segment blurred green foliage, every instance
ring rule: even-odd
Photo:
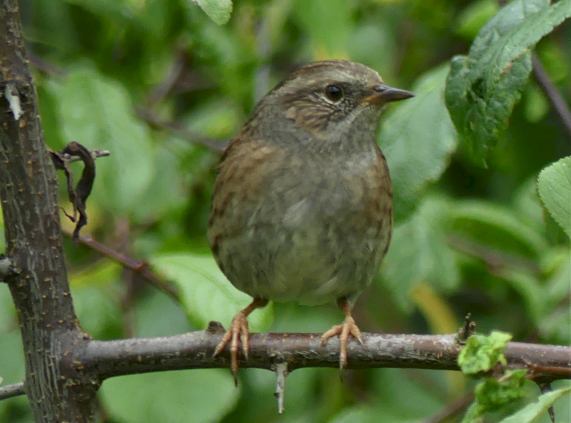
[[[549,6],[546,0],[514,0],[501,10],[494,0],[346,0],[209,0],[23,0],[22,13],[36,81],[46,142],[55,150],[75,139],[91,149],[110,149],[112,156],[97,160],[97,178],[88,206],[89,224],[84,230],[104,244],[150,263],[173,282],[181,294],[179,303],[91,249],[65,241],[74,301],[83,327],[97,339],[167,335],[203,328],[209,319],[226,323],[247,299],[232,288],[215,266],[205,240],[210,195],[219,155],[203,144],[222,145],[237,132],[258,99],[298,64],[325,58],[347,58],[375,67],[391,85],[415,90],[417,98],[388,108],[378,138],[387,156],[394,182],[396,216],[393,242],[378,277],[354,310],[361,329],[421,333],[454,331],[469,311],[483,333],[495,329],[511,333],[514,340],[571,344],[569,221],[571,194],[570,140],[542,91],[530,76],[530,50],[536,51],[556,87],[571,101],[571,26],[567,23],[550,32],[569,12],[569,0]],[[285,415],[278,418],[273,397],[274,375],[263,370],[241,370],[239,389],[233,388],[229,371],[187,371],[133,376],[105,381],[100,394],[101,418],[113,422],[195,421],[420,422],[474,388],[475,382],[447,372],[388,369],[349,371],[342,384],[335,369],[303,369],[288,376]],[[253,314],[253,326],[260,330],[321,332],[341,318],[335,307],[301,307],[291,304],[278,304]],[[16,317],[6,286],[0,284],[0,375],[6,384],[22,380],[24,371]],[[511,421],[549,421],[544,411],[559,397],[555,410],[561,422],[570,420],[567,383],[553,384],[556,391],[539,396],[536,387],[522,380],[521,400],[491,417],[498,420],[521,408],[520,417]],[[31,422],[25,397],[0,402],[0,422]],[[69,207],[62,192],[62,207]]]
[[[571,15],[571,0],[562,0],[550,6],[550,0],[514,0],[496,14],[480,31],[473,42],[468,56],[458,56],[453,59],[446,89],[447,104],[462,138],[469,143],[477,159],[483,160],[501,133],[506,127],[514,105],[520,98],[532,68],[531,48],[545,35]]]

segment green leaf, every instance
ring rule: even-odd
[[[526,380],[527,369],[519,369],[517,370],[508,370],[502,377],[498,379],[491,377],[487,378],[476,386],[475,393],[477,403],[486,411],[490,411],[498,409],[511,402],[524,397],[525,393],[524,384]]]
[[[476,243],[504,253],[510,252],[515,254],[534,259],[538,257],[544,251],[547,246],[545,239],[529,226],[527,222],[520,218],[510,209],[493,203],[476,200],[466,200],[454,204],[449,211],[450,227],[455,236],[472,239]]]
[[[207,15],[218,25],[222,25],[228,22],[231,16],[233,6],[232,4],[232,0],[193,0],[193,2],[200,6]]]
[[[544,288],[535,276],[528,271],[524,271],[513,268],[498,269],[498,275],[508,283],[513,289],[519,293],[524,301],[529,317],[534,323],[539,324],[545,316],[544,312],[548,309]]]
[[[181,422],[190,420],[194,422],[207,422],[220,421],[235,405],[240,393],[240,389],[235,387],[228,371],[220,370],[202,370],[197,370],[143,374],[119,377],[105,381],[101,389],[101,399],[105,408],[116,421],[145,423],[149,422]]]
[[[571,156],[568,156],[543,169],[539,175],[538,180],[538,191],[541,199],[547,209],[556,222],[560,225],[567,235],[571,238]]]
[[[546,412],[548,408],[552,406],[554,402],[563,396],[571,393],[571,387],[566,387],[540,395],[536,401],[529,404],[514,414],[500,421],[500,423],[530,423],[535,421],[539,417]]]
[[[99,74],[95,69],[85,68],[72,68],[62,84],[53,82],[46,87],[56,99],[59,110],[63,133],[67,141],[76,140],[90,149],[109,149],[112,156],[97,160],[97,174],[90,203],[101,205],[120,214],[126,214],[141,204],[142,196],[154,173],[153,153],[150,136],[147,129],[134,115],[129,95],[122,85]]]
[[[410,308],[409,293],[418,283],[427,282],[437,289],[448,290],[456,286],[459,282],[459,272],[454,254],[448,246],[444,234],[444,216],[449,206],[447,202],[441,199],[429,197],[421,205],[408,221],[395,226],[390,247],[381,269],[383,280],[391,291],[400,306],[405,309]]]
[[[503,352],[508,343],[512,337],[509,333],[494,331],[488,336],[476,334],[469,337],[464,347],[460,352],[458,359],[458,363],[461,369],[464,374],[471,375],[490,370],[498,363],[505,365],[506,361]]]
[[[461,422],[462,423],[483,423],[482,414],[482,410],[477,406],[479,405],[475,402],[471,404],[471,405],[468,409]]]
[[[163,274],[179,288],[183,305],[193,325],[200,328],[205,327],[210,321],[215,320],[219,321],[226,325],[230,323],[235,314],[251,302],[252,298],[238,290],[230,283],[219,269],[214,259],[209,255],[201,255],[189,253],[175,253],[153,257],[150,262],[159,272]],[[251,314],[249,318],[250,327],[257,331],[268,328],[271,323],[273,313],[271,305],[266,307]]]
[[[486,155],[507,127],[509,117],[525,86],[531,70],[531,50],[540,39],[571,15],[571,0],[561,0],[549,7],[549,0],[514,0],[506,6],[482,29],[472,45],[468,56],[458,56],[453,59],[446,87],[446,103],[459,134],[470,146],[477,161],[485,163]]]
[[[411,373],[405,369],[390,369],[368,369],[372,377],[371,392],[376,401],[370,403],[377,409],[377,418],[374,422],[421,422],[427,417],[441,410],[445,405],[445,397],[436,393],[445,391],[443,375],[437,372],[426,373],[426,382],[437,389],[428,389],[418,379],[411,377]],[[414,401],[409,400],[414,397]],[[403,404],[408,404],[404,408]],[[379,414],[384,418],[379,418]]]
[[[505,371],[504,375],[499,378],[490,377],[486,378],[475,387],[475,400],[468,410],[461,423],[479,423],[483,421],[483,414],[500,410],[505,407],[522,398],[526,395],[525,386],[527,370],[523,369]]]
[[[455,151],[457,145],[456,133],[444,103],[444,87],[448,66],[440,66],[421,77],[412,89],[416,97],[404,102],[384,121],[380,135],[380,143],[386,156],[394,188],[396,220],[401,219],[416,206],[419,196],[430,183],[438,180],[448,165],[451,154]]]
[[[150,337],[174,335],[186,332],[192,329],[186,314],[182,308],[174,305],[173,300],[161,291],[155,290],[156,291],[147,293],[144,297],[139,299],[133,313],[134,330],[134,336],[139,337]]]

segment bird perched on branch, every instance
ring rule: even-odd
[[[323,333],[322,343],[337,335],[340,340],[340,369],[347,365],[347,345],[351,336],[362,343],[361,333],[351,314],[352,305],[357,297],[371,282],[389,245],[392,227],[392,188],[386,161],[376,142],[376,131],[381,110],[386,103],[412,97],[413,93],[388,86],[375,71],[361,64],[345,61],[323,61],[306,65],[295,71],[262,99],[237,137],[230,143],[223,156],[214,190],[208,233],[209,242],[219,267],[235,287],[253,297],[252,303],[237,313],[214,353],[219,354],[229,343],[232,373],[237,374],[239,345],[246,360],[248,355],[248,315],[257,308],[265,306],[269,300],[313,305],[336,301],[345,314],[344,322]]]

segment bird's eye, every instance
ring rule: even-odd
[[[343,96],[343,91],[341,87],[337,85],[333,84],[332,84],[325,86],[325,94],[328,99],[334,102],[338,102]]]

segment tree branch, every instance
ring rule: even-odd
[[[564,127],[565,128],[570,139],[571,139],[571,112],[565,100],[557,88],[552,82],[549,77],[537,55],[533,54],[532,59],[533,73],[536,80],[546,95]]]
[[[24,384],[25,383],[22,382],[10,385],[0,386],[0,401],[4,399],[6,399],[22,395],[25,395],[25,389]]]
[[[206,368],[226,368],[230,365],[227,352],[213,358],[213,352],[223,333],[220,323],[212,322],[207,330],[166,337],[138,338],[110,341],[93,340],[74,350],[70,359],[78,372],[85,373],[94,384],[110,377],[159,371]],[[426,335],[363,333],[364,344],[350,343],[348,368],[359,369],[380,367],[391,368],[411,368],[441,370],[458,370],[457,359],[461,346],[457,341],[457,335]],[[310,333],[260,333],[251,335],[249,358],[240,362],[241,368],[258,368],[276,371],[283,363],[287,364],[287,372],[306,367],[323,367],[338,368],[339,342],[331,342],[324,346],[321,345],[320,334]],[[505,351],[508,368],[528,368],[533,379],[545,380],[571,379],[571,347],[510,342]],[[10,390],[15,393],[4,398],[24,393],[16,384]]]
[[[78,242],[104,256],[120,264],[125,268],[130,270],[139,275],[160,290],[169,296],[177,302],[180,302],[180,296],[178,290],[171,284],[152,271],[148,263],[144,261],[133,258],[108,246],[97,241],[90,236],[80,235],[78,238]],[[70,237],[74,236],[72,232],[64,229],[64,234]]]
[[[218,330],[209,329],[168,337],[129,339],[112,341],[90,341],[86,348],[75,355],[74,360],[79,367],[103,379],[115,376],[164,370],[229,367],[228,353],[213,357],[213,352],[222,335]],[[349,343],[349,369],[383,367],[458,370],[457,357],[461,347],[456,341],[456,335],[415,335],[363,333],[364,346],[354,342]],[[253,368],[274,369],[277,363],[287,362],[288,371],[306,367],[339,367],[339,342],[330,342],[322,347],[320,341],[320,334],[300,333],[261,333],[251,335],[249,358],[240,362],[241,368]],[[505,352],[509,367],[526,368],[530,362],[549,370],[541,375],[553,379],[571,378],[571,347],[510,342]],[[215,326],[216,322],[212,322],[211,327]]]

